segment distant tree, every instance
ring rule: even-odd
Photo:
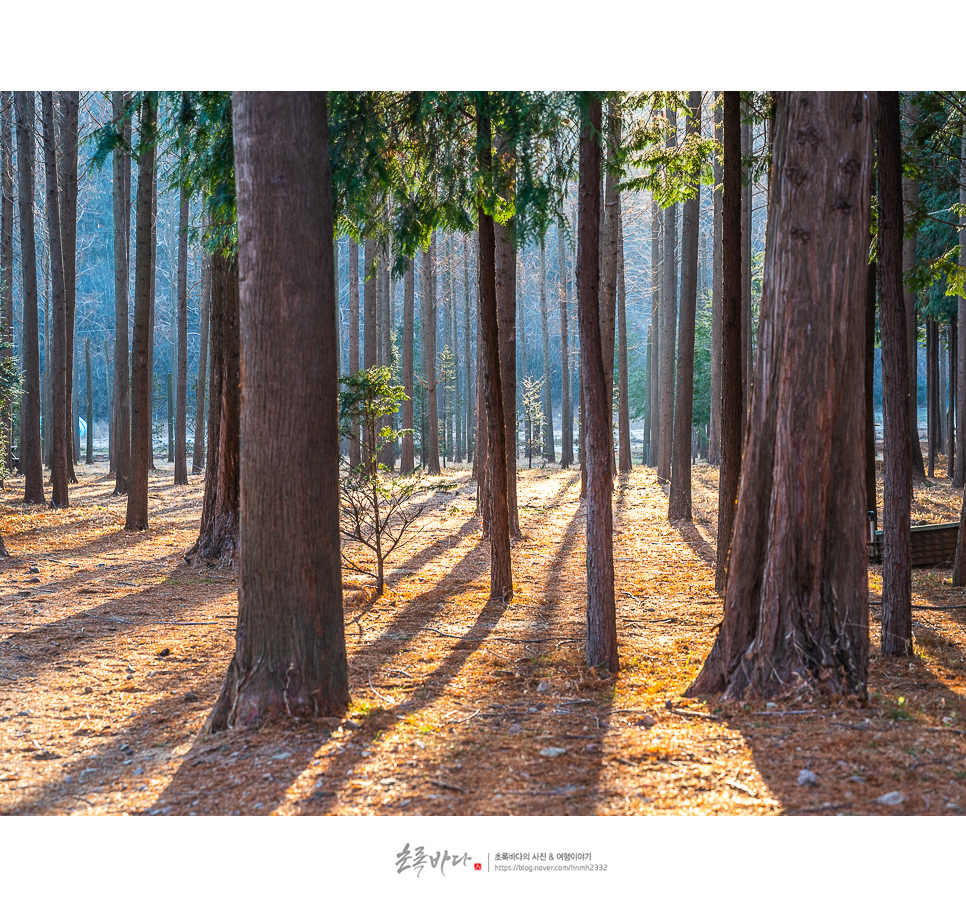
[[[336,342],[332,333],[336,305],[332,257],[333,224],[326,100],[320,93],[237,93],[233,106],[237,168],[238,244],[241,276],[241,334],[245,361],[241,472],[243,483],[244,541],[240,560],[239,613],[235,650],[219,698],[205,727],[212,732],[235,726],[254,726],[276,718],[313,718],[344,713],[349,701],[339,550],[338,487],[339,437],[337,410]]]
[[[404,277],[402,374],[405,399],[402,405],[402,427],[403,431],[401,443],[400,472],[406,474],[412,473],[415,468],[415,460],[413,436],[414,350],[415,282],[415,271],[413,261],[409,260]]]
[[[196,393],[195,427],[192,462],[192,473],[200,473],[204,467],[205,443],[205,404],[207,393],[207,372],[211,299],[211,254],[206,251],[202,253],[201,280],[199,366]]]
[[[564,232],[564,223],[562,217],[557,220],[559,305],[561,349],[561,469],[568,469],[574,461],[573,447],[573,411],[570,393],[571,383],[570,368],[569,325],[568,276]]]
[[[626,287],[624,239],[620,200],[618,195],[617,283],[617,300],[618,377],[618,469],[621,474],[630,473],[632,469],[630,422],[628,347],[628,334],[626,308]]]
[[[868,591],[864,525],[863,386],[865,286],[867,277],[872,141],[871,102],[868,93],[779,93],[776,103],[773,174],[785,177],[772,185],[765,259],[757,378],[753,394],[721,627],[708,658],[688,694],[724,693],[725,698],[805,694],[816,689],[865,695],[868,669]],[[726,96],[725,132],[727,176],[730,109]]]
[[[16,92],[15,97],[17,132],[18,200],[23,278],[23,337],[24,391],[21,424],[21,469],[24,474],[24,499],[26,503],[45,504],[44,490],[40,417],[41,405],[36,249],[34,225],[34,182],[33,165],[35,157],[35,106],[33,92]]]
[[[550,337],[549,324],[549,310],[546,285],[546,261],[545,236],[540,241],[540,299],[543,376],[545,380],[542,405],[543,423],[543,456],[550,463],[556,462],[551,389]]]
[[[174,458],[174,485],[188,485],[186,444],[187,402],[187,346],[188,328],[187,305],[187,275],[189,198],[187,188],[182,186],[180,194],[178,237],[177,296],[177,368]]]
[[[359,260],[359,250],[358,243],[350,237],[349,244],[349,363],[348,368],[349,374],[354,374],[360,370],[360,339],[359,335],[360,317]],[[356,466],[361,460],[358,436],[350,439],[350,466]]]

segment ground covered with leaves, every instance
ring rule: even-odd
[[[345,611],[353,704],[345,719],[280,724],[256,730],[200,735],[232,653],[237,581],[234,569],[188,566],[182,557],[197,535],[203,483],[174,488],[168,465],[151,475],[149,532],[123,532],[125,505],[102,464],[79,468],[69,511],[23,506],[21,481],[6,481],[0,523],[11,559],[0,560],[0,812],[8,814],[312,814],[386,815],[804,814],[957,814],[966,808],[966,594],[950,585],[950,569],[914,571],[915,657],[898,661],[878,657],[878,606],[872,605],[872,660],[868,702],[813,699],[811,704],[721,704],[681,698],[711,646],[722,608],[713,586],[717,472],[702,464],[695,467],[695,524],[669,525],[666,494],[651,469],[638,468],[615,488],[615,552],[621,673],[604,677],[584,666],[584,509],[579,500],[579,471],[524,470],[518,480],[522,539],[513,545],[515,597],[507,606],[488,602],[488,544],[482,542],[468,467],[445,471],[455,490],[435,495],[411,542],[392,559],[386,594],[374,602],[367,579],[345,577]],[[916,517],[937,521],[958,520],[963,495],[939,477],[916,487]],[[870,600],[878,600],[882,577],[871,566]]]

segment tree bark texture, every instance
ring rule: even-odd
[[[910,374],[908,339],[908,303],[903,294],[903,214],[900,109],[898,92],[878,92],[878,243],[877,260],[879,273],[884,425],[884,466],[881,651],[888,655],[906,655],[912,653],[910,530],[914,446],[910,447],[910,412],[915,409],[915,401],[910,394]]]
[[[557,225],[558,253],[558,274],[561,353],[561,469],[568,469],[573,463],[574,458],[573,447],[573,411],[571,393],[569,331],[568,277],[563,219],[559,218]]]
[[[186,190],[182,189],[180,197],[178,236],[177,294],[177,365],[174,458],[174,485],[187,485],[188,481],[186,444],[187,402],[187,275],[189,202]]]
[[[954,486],[963,487],[966,480],[966,299],[958,297],[957,302],[956,419],[956,442],[959,459],[956,464],[954,476]],[[966,131],[961,141],[960,180],[959,202],[966,213]],[[966,215],[961,217],[958,239],[960,245],[959,266],[966,269]]]
[[[192,473],[200,473],[204,467],[205,443],[205,407],[207,384],[207,372],[211,299],[211,255],[205,251],[202,256],[201,274],[200,331],[199,364],[197,385],[192,464]]]
[[[580,327],[582,387],[585,404],[584,459],[587,469],[587,512],[586,545],[587,579],[587,630],[586,659],[588,666],[616,673],[619,669],[614,584],[613,551],[612,480],[613,441],[610,425],[611,410],[604,367],[599,309],[600,243],[598,235],[600,225],[601,101],[591,96],[588,100],[587,118],[581,126],[579,155],[577,285],[578,318]]]
[[[545,460],[551,463],[556,462],[552,400],[551,392],[552,372],[550,358],[550,350],[549,309],[546,284],[546,263],[545,236],[540,241],[540,302],[542,345],[542,361],[544,384],[542,393],[543,397],[544,426],[543,433],[543,455]]]
[[[130,192],[130,150],[125,143],[114,149],[113,156],[113,237],[115,316],[114,379],[115,452],[115,496],[128,494],[131,465],[131,401],[129,347],[129,228]],[[123,92],[112,92],[113,115],[116,128],[123,138],[127,135],[125,124],[127,100]]]
[[[360,369],[360,300],[359,277],[359,250],[357,242],[350,237],[349,244],[349,366],[348,370],[349,374],[356,374]],[[357,467],[361,462],[361,436],[357,434],[351,437],[349,449],[349,459],[350,467]]]
[[[70,434],[72,410],[68,398],[67,375],[67,322],[65,284],[58,187],[56,136],[54,130],[53,92],[41,92],[41,100],[45,157],[46,199],[51,278],[51,340],[50,363],[52,455],[51,466],[51,508],[65,508],[69,506],[68,466],[70,459]]]
[[[494,224],[495,241],[496,289],[498,315],[502,403],[504,414],[504,433],[503,437],[506,453],[508,511],[511,537],[521,537],[517,499],[517,369],[516,324],[517,299],[516,288],[516,250],[513,221],[508,225]],[[489,438],[490,448],[494,447],[495,441],[491,434]]]
[[[721,628],[708,659],[688,694],[723,692],[725,698],[806,695],[815,690],[865,695],[868,669],[868,608],[864,525],[863,388],[865,287],[867,278],[872,129],[869,97],[864,93],[781,93],[777,98],[773,169],[757,368]]]
[[[691,463],[694,377],[695,324],[696,320],[699,228],[700,216],[700,184],[698,176],[692,176],[694,196],[683,204],[681,271],[681,291],[673,436],[673,462],[670,486],[668,520],[692,520]],[[687,120],[687,135],[694,136],[700,135],[700,116],[701,92],[691,92],[689,99],[690,113]]]
[[[494,221],[479,202],[478,207],[479,247],[478,272],[482,353],[482,385],[485,403],[488,455],[485,491],[489,494],[489,532],[491,552],[491,579],[490,598],[505,601],[512,599],[513,587],[510,542],[511,530],[508,489],[509,485],[503,379],[501,372],[501,352],[505,352],[506,341],[501,340],[497,286],[497,247]],[[477,147],[480,171],[485,174],[492,169],[492,134],[485,95],[479,105]]]
[[[752,231],[753,173],[751,168],[743,167],[742,176],[741,227],[741,276],[742,294],[741,329],[743,377],[745,381],[743,388],[744,407],[742,417],[742,438],[744,438],[744,424],[747,420],[752,390],[753,373],[751,369],[753,357],[752,350]],[[744,120],[751,115],[743,101],[742,105],[741,152],[743,162],[752,155],[753,149],[751,125]]]
[[[911,402],[909,419],[910,427],[910,443],[913,474],[921,478],[925,476],[925,468],[918,426],[918,326],[916,292],[907,284],[904,288],[904,300],[907,326],[908,366],[908,380]],[[916,218],[919,207],[919,180],[912,178],[902,178],[902,195],[904,203],[905,224],[913,222]],[[913,231],[903,235],[901,260],[903,275],[915,268],[917,253],[917,232]],[[918,121],[918,109],[914,106],[908,106],[907,115],[910,122]]]
[[[426,382],[426,405],[425,420],[427,433],[423,448],[426,471],[432,475],[440,475],[439,434],[437,348],[436,254],[436,235],[434,231],[428,248],[423,254],[423,272],[420,293],[421,348],[423,356],[423,369]]]
[[[611,437],[611,458],[612,470],[616,469],[613,442],[613,405],[618,249],[620,217],[619,175],[616,165],[616,158],[621,142],[621,112],[614,100],[608,102],[606,126],[608,161],[605,165],[600,274],[600,328],[603,363],[609,400],[608,421]]]
[[[724,92],[723,111],[724,160],[723,165],[722,230],[722,296],[721,319],[722,335],[721,378],[721,466],[719,478],[718,515],[715,572],[715,589],[721,593],[725,589],[742,461],[742,433],[744,409],[743,370],[741,347],[741,201],[740,92]]]
[[[660,306],[659,376],[658,381],[660,415],[657,466],[657,476],[660,482],[669,482],[671,474],[674,398],[675,350],[675,335],[677,316],[676,205],[672,205],[664,210],[663,273]],[[668,108],[668,117],[674,135],[668,138],[667,146],[676,145],[676,116],[673,109]]]
[[[85,463],[89,465],[93,464],[93,434],[94,430],[93,413],[93,392],[90,347],[90,338],[85,338],[86,396],[86,423],[87,427]]]
[[[208,722],[208,730],[259,725],[277,718],[312,718],[342,714],[349,704],[348,671],[344,636],[339,529],[339,456],[337,340],[332,333],[336,303],[332,258],[333,230],[326,105],[324,93],[237,93],[233,100],[238,196],[241,343],[244,365],[241,462],[243,535],[239,571],[239,611],[235,651],[220,696]]]
[[[723,170],[721,157],[716,156],[713,165],[714,190],[713,199],[712,305],[712,327],[709,436],[708,463],[717,467],[721,461],[721,392],[722,370],[722,192]],[[715,138],[718,143],[723,143],[721,93],[716,91],[714,111]]]
[[[648,373],[648,400],[649,434],[646,444],[646,464],[656,468],[659,445],[660,415],[660,400],[658,394],[658,387],[660,368],[661,322],[662,250],[662,239],[664,212],[652,194],[651,203],[651,260],[650,271],[651,317],[649,328]]]
[[[415,266],[410,260],[404,278],[402,375],[405,393],[407,398],[402,405],[402,426],[406,431],[401,442],[400,473],[412,474],[415,468],[413,434],[414,410],[413,398],[414,394],[414,323],[415,301]]]
[[[618,468],[621,474],[630,473],[632,469],[629,405],[628,352],[626,304],[625,262],[623,228],[618,197],[619,212],[618,225],[617,301],[618,343],[618,439],[619,443]]]
[[[60,126],[58,167],[60,191],[60,212],[65,308],[65,356],[67,431],[67,474],[69,483],[78,483],[73,466],[77,461],[79,449],[79,428],[74,416],[74,360],[76,293],[76,249],[77,227],[78,170],[79,113],[79,91],[59,93]]]
[[[0,199],[0,280],[0,317],[2,321],[2,344],[6,355],[12,355],[14,336],[13,288],[14,255],[13,236],[14,209],[13,196],[13,144],[12,137],[13,103],[11,92],[0,92]],[[0,420],[2,427],[2,460],[7,471],[13,468],[13,410],[8,406]]]
[[[23,356],[24,384],[21,426],[21,469],[24,475],[24,502],[34,504],[45,504],[41,432],[41,399],[37,272],[34,218],[35,105],[33,92],[15,92],[17,131],[18,202],[21,243],[23,314]]]

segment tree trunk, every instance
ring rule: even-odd
[[[682,225],[681,296],[677,362],[676,399],[674,414],[673,457],[668,516],[669,520],[692,520],[691,465],[694,375],[694,360],[700,208],[700,179],[696,174],[691,180],[695,195],[684,204]],[[700,118],[701,92],[691,92],[689,99],[690,114],[687,121],[687,135],[698,138],[701,129]]]
[[[966,480],[966,298],[957,297],[957,324],[956,419],[957,452],[959,456],[954,475],[954,486],[963,487]],[[960,245],[959,266],[966,269],[966,131],[961,143],[959,203],[964,209],[964,214],[960,219],[960,227],[958,240]]]
[[[69,506],[68,468],[70,460],[70,431],[72,410],[68,395],[67,368],[67,324],[65,282],[58,193],[57,158],[56,138],[54,132],[53,98],[51,92],[42,92],[41,97],[45,157],[46,201],[51,273],[51,319],[50,379],[52,402],[51,430],[52,434],[51,489],[51,508],[65,508]]]
[[[14,335],[13,288],[14,253],[13,246],[13,163],[12,130],[13,111],[12,92],[0,92],[0,193],[2,200],[0,207],[0,316],[2,320],[2,338],[3,355],[12,355]],[[12,404],[8,403],[0,419],[2,442],[0,457],[7,472],[13,468],[13,415]]]
[[[377,365],[377,348],[378,344],[377,323],[377,291],[376,287],[377,279],[375,274],[376,242],[372,239],[366,238],[364,246],[363,324],[363,368],[368,369]]]
[[[873,528],[878,529],[877,487],[876,482],[876,445],[874,399],[874,374],[876,315],[876,263],[871,261],[868,268],[865,320],[865,426],[866,509],[867,517],[871,514]],[[870,187],[870,193],[875,194],[875,187]]]
[[[673,426],[675,354],[675,334],[677,314],[676,227],[676,205],[672,205],[664,210],[663,280],[660,307],[660,327],[661,337],[659,345],[659,407],[660,413],[657,470],[658,480],[665,483],[670,481],[671,471]],[[668,138],[667,146],[673,146],[676,142],[676,115],[670,107],[667,112],[674,136]]]
[[[619,197],[618,200],[618,229],[617,302],[618,336],[619,345],[618,358],[619,386],[618,408],[619,470],[621,474],[630,473],[632,469],[629,404],[628,351],[627,330],[624,240]]]
[[[128,216],[130,208],[130,151],[124,143],[115,149],[113,155],[113,240],[115,308],[114,385],[115,447],[115,484],[114,495],[127,495],[131,469],[131,401],[129,348],[129,308],[128,303],[129,271],[129,229]],[[117,131],[124,137],[127,100],[124,93],[112,92],[113,115]]]
[[[910,286],[904,286],[904,299],[907,327],[908,367],[908,380],[911,400],[910,421],[910,442],[913,474],[921,478],[925,477],[925,469],[918,426],[918,330],[916,293]],[[912,178],[902,178],[902,194],[904,203],[905,223],[911,223],[915,218],[919,205],[919,181]],[[903,276],[912,270],[916,265],[917,233],[913,232],[903,236],[901,259]],[[918,120],[918,110],[911,105],[907,115],[912,122]]]
[[[598,295],[599,272],[600,182],[601,159],[600,138],[601,104],[598,98],[589,97],[587,101],[589,118],[581,125],[579,163],[577,285],[578,314],[581,337],[582,388],[585,404],[584,451],[587,470],[587,518],[586,541],[587,583],[587,630],[586,659],[588,666],[615,673],[619,670],[613,562],[612,476],[613,442],[610,428],[611,404],[608,398],[602,345]]]
[[[336,303],[332,262],[333,228],[325,96],[320,93],[237,93],[233,101],[238,195],[241,336],[245,362],[242,455],[244,538],[239,570],[239,612],[235,651],[219,698],[206,725],[209,731],[259,725],[276,718],[312,718],[343,714],[349,705],[348,670],[344,636],[338,509],[339,431],[337,409],[337,341],[332,334]]]
[[[550,356],[549,309],[546,285],[546,259],[545,242],[545,235],[540,242],[540,299],[543,375],[544,380],[543,395],[544,428],[543,433],[543,455],[546,462],[556,463],[551,385],[552,375]]]
[[[721,629],[703,668],[688,695],[723,691],[724,697],[808,695],[815,690],[865,695],[868,669],[868,607],[863,508],[863,330],[867,276],[872,128],[866,93],[781,93],[777,98],[772,182],[760,329],[759,371],[754,390]]]
[[[946,380],[945,389],[947,393],[946,407],[947,478],[954,479],[957,460],[954,419],[955,415],[957,347],[957,316],[954,312],[947,328],[947,361],[944,365],[946,369]]]
[[[414,406],[413,402],[414,390],[414,316],[415,294],[415,269],[413,261],[409,261],[404,280],[403,327],[403,363],[402,372],[404,389],[407,398],[402,405],[402,424],[405,431],[401,444],[400,473],[412,474],[415,470],[413,436]]]
[[[37,273],[34,221],[34,174],[35,144],[34,140],[35,120],[34,94],[30,92],[16,92],[15,97],[17,132],[18,201],[21,244],[23,315],[23,354],[24,384],[21,426],[21,469],[24,474],[24,503],[41,504],[45,503],[43,472],[41,430],[41,402]]]
[[[501,378],[502,404],[504,412],[504,431],[503,440],[506,452],[507,492],[510,532],[512,538],[522,537],[519,522],[517,495],[517,384],[516,327],[517,296],[516,291],[516,250],[514,238],[514,224],[512,220],[508,226],[495,224],[496,291],[499,328],[499,358]],[[495,446],[495,440],[490,433],[489,442],[491,449]]]
[[[205,409],[211,294],[211,256],[205,251],[202,256],[202,271],[200,314],[200,344],[198,378],[196,390],[196,403],[192,466],[192,473],[200,473],[204,466],[205,442]]]
[[[354,376],[360,369],[360,338],[359,334],[360,318],[359,263],[359,251],[357,242],[350,237],[349,245],[349,374]],[[354,435],[350,438],[349,455],[349,461],[350,467],[357,467],[361,462],[360,435]]]
[[[186,443],[187,381],[187,269],[188,247],[188,194],[182,187],[180,202],[178,236],[177,303],[177,333],[178,337],[174,458],[174,485],[188,485]]]
[[[421,342],[424,373],[426,380],[426,405],[425,418],[427,434],[423,447],[426,472],[432,475],[440,475],[438,395],[437,386],[437,348],[436,263],[436,235],[434,231],[429,247],[423,254],[423,274],[420,294]]]
[[[715,156],[713,167],[714,190],[713,197],[712,308],[712,329],[708,463],[717,467],[721,461],[721,392],[722,370],[722,185],[723,176],[722,161],[720,156]],[[716,91],[714,111],[715,138],[718,143],[722,143],[722,105],[720,101],[721,93]]]
[[[926,318],[926,355],[927,407],[927,476],[934,477],[935,473],[935,458],[937,449],[938,379],[938,365],[936,323],[933,319]]]
[[[652,194],[651,201],[651,263],[650,270],[651,316],[649,328],[648,379],[648,398],[649,436],[646,444],[647,464],[656,468],[658,458],[660,422],[660,400],[658,394],[660,366],[661,326],[662,244],[662,236],[664,212]]]
[[[561,348],[561,469],[568,469],[574,461],[573,447],[573,412],[571,394],[569,335],[568,277],[563,219],[559,218],[557,223],[559,307]]]
[[[884,429],[884,476],[882,590],[882,653],[889,655],[906,655],[912,652],[911,605],[910,525],[912,486],[911,450],[908,439],[911,426],[908,415],[911,405],[909,382],[907,304],[903,300],[902,270],[903,222],[900,112],[898,92],[878,92],[879,115],[877,156],[879,181],[878,244],[877,258],[880,282],[880,317],[882,357]]]
[[[722,338],[721,397],[721,466],[719,478],[718,515],[715,572],[715,588],[719,593],[725,590],[742,460],[742,431],[744,410],[743,367],[741,348],[741,201],[740,92],[724,92],[723,125],[724,147],[722,217],[722,303],[721,316]]]
[[[751,307],[752,291],[752,224],[753,176],[751,168],[743,168],[742,179],[741,221],[741,277],[742,291],[741,332],[743,377],[745,381],[743,388],[742,439],[750,404],[753,374],[751,370],[752,362],[752,311]],[[753,153],[751,129],[751,125],[744,120],[750,114],[744,101],[742,107],[741,144],[741,154],[744,161]]]
[[[108,342],[106,338],[103,342],[103,348],[105,363],[106,390],[108,405],[107,415],[108,429],[108,437],[109,467],[113,466],[114,456],[116,451],[114,418],[115,414],[113,374],[109,351]]]
[[[509,503],[509,472],[507,457],[505,393],[512,398],[512,392],[504,392],[501,368],[501,352],[506,352],[507,341],[501,340],[497,287],[497,248],[493,218],[483,210],[482,193],[478,206],[479,246],[478,276],[479,280],[482,366],[482,385],[486,410],[488,453],[486,488],[489,498],[489,532],[491,551],[491,581],[490,598],[510,602],[513,591],[511,553],[510,546],[511,527]],[[492,135],[487,100],[484,92],[477,113],[477,146],[480,172],[485,175],[492,170]]]
[[[151,403],[152,368],[151,343],[153,332],[151,309],[155,237],[152,228],[152,203],[155,180],[156,97],[148,92],[142,101],[140,127],[143,148],[138,163],[135,258],[134,324],[132,345],[131,461],[125,529],[131,531],[145,530],[148,526],[148,477],[153,449]]]
[[[85,338],[86,395],[86,423],[87,427],[86,442],[86,454],[85,463],[89,465],[93,464],[93,433],[94,429],[93,416],[93,402],[92,379],[90,349],[90,338]]]
[[[470,284],[469,261],[470,256],[468,236],[464,234],[463,239],[464,287],[464,350],[465,430],[466,460],[475,466],[474,428],[475,418],[474,406],[475,402],[475,392],[472,371],[471,322],[470,317]]]
[[[619,175],[616,164],[616,159],[620,149],[622,124],[620,108],[612,99],[608,104],[606,129],[609,162],[605,162],[604,192],[602,224],[599,301],[603,366],[605,374],[609,407],[607,415],[611,439],[611,464],[612,476],[616,466],[613,443],[613,405],[618,249],[618,241],[620,221],[620,197],[618,189]]]

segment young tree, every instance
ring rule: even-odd
[[[579,160],[577,281],[578,316],[581,336],[581,374],[586,423],[583,429],[584,458],[587,468],[587,517],[586,540],[587,584],[587,631],[586,661],[589,666],[615,673],[619,670],[613,559],[612,477],[613,442],[610,424],[611,404],[608,398],[600,335],[601,331],[598,297],[600,245],[599,235],[601,196],[600,182],[601,156],[600,138],[601,104],[599,97],[587,92],[583,97],[588,108],[581,124]]]
[[[495,275],[499,330],[499,359],[504,427],[503,441],[506,449],[507,491],[510,531],[512,538],[522,537],[519,521],[517,493],[517,301],[516,278],[517,262],[514,220],[506,225],[495,223]],[[504,142],[500,142],[504,156],[511,159]],[[513,181],[512,167],[503,180]],[[492,434],[489,439],[491,447],[496,446]]]
[[[129,276],[129,223],[131,183],[131,163],[129,146],[127,141],[130,136],[130,119],[127,110],[128,102],[123,92],[112,92],[112,106],[114,123],[119,136],[113,155],[113,240],[115,311],[114,388],[115,496],[128,494],[131,463],[131,419],[129,345],[129,307],[128,298]]]
[[[957,354],[956,391],[956,448],[959,458],[955,467],[954,486],[961,489],[966,481],[966,299],[962,296],[957,296]],[[962,268],[966,268],[966,129],[961,139],[961,151],[959,181],[959,202],[963,214],[960,218],[960,228],[958,234],[960,249],[958,264]]]
[[[23,279],[23,347],[24,387],[21,423],[21,468],[24,474],[24,499],[26,503],[45,504],[40,416],[41,404],[36,250],[34,224],[34,173],[35,143],[34,139],[35,119],[34,93],[30,92],[15,92],[17,130],[18,201]]]
[[[697,295],[698,251],[700,206],[700,182],[696,174],[691,180],[694,195],[685,202],[683,209],[681,269],[681,297],[678,342],[676,400],[674,412],[673,456],[668,515],[669,520],[692,520],[691,458],[694,378],[694,350]],[[701,92],[690,92],[688,114],[686,131],[689,138],[700,134]]]
[[[720,593],[725,589],[742,460],[742,430],[744,407],[741,347],[741,220],[740,93],[725,91],[723,95],[723,161],[722,233],[721,382],[721,458],[718,499],[718,521],[715,570],[715,589]]]
[[[868,611],[864,521],[863,386],[865,285],[867,277],[872,131],[868,93],[779,93],[776,105],[773,172],[766,250],[757,379],[754,389],[721,628],[703,668],[688,694],[723,692],[726,697],[789,695],[817,688],[865,695],[868,663]]]
[[[880,318],[882,350],[884,436],[883,553],[882,626],[881,641],[883,654],[904,655],[912,653],[910,536],[913,458],[917,448],[909,442],[911,425],[908,414],[916,401],[910,401],[907,337],[907,304],[903,299],[902,266],[903,231],[901,139],[899,94],[895,92],[878,92],[878,246],[877,259],[880,282]]]
[[[245,366],[241,469],[243,489],[244,538],[240,563],[239,612],[235,651],[218,700],[206,725],[210,731],[261,724],[274,718],[310,718],[344,713],[349,700],[342,600],[338,506],[339,431],[337,417],[336,341],[332,333],[336,305],[332,261],[333,228],[326,99],[319,93],[237,93],[233,103],[237,172],[242,341]],[[290,468],[280,479],[276,470],[284,463]]]
[[[64,269],[58,190],[56,138],[54,132],[53,97],[51,92],[42,92],[41,99],[45,160],[46,200],[51,276],[51,323],[50,378],[52,413],[51,507],[66,509],[69,505],[68,468],[70,457],[70,419],[72,415],[71,405],[67,397],[67,323]]]

